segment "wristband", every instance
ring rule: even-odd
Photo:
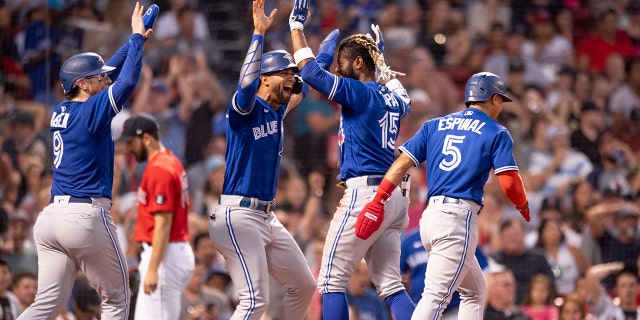
[[[312,58],[316,58],[312,51],[309,47],[305,47],[300,49],[294,53],[294,60],[296,64],[298,64],[302,61],[306,59]]]
[[[303,23],[302,23],[298,21],[293,21],[289,23],[291,32],[292,31],[295,30],[303,30],[304,26]]]
[[[378,186],[375,198],[379,200],[383,203],[385,203],[391,195],[395,189],[396,185],[390,181],[384,178],[383,178],[379,186]]]

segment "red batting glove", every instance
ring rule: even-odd
[[[369,238],[373,233],[379,229],[384,219],[384,204],[375,198],[366,205],[360,213],[357,220],[356,225],[356,235],[360,238],[365,240]]]
[[[528,201],[524,206],[520,207],[516,207],[516,208],[524,218],[527,222],[530,222],[530,213]]]
[[[366,240],[375,232],[379,229],[384,219],[384,203],[388,200],[396,186],[390,181],[384,178],[378,187],[376,194],[372,201],[367,204],[360,213],[356,222],[356,235],[360,238]]]

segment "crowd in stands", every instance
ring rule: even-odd
[[[490,71],[505,79],[512,102],[505,105],[499,121],[509,129],[514,139],[514,151],[530,204],[532,221],[526,224],[503,194],[495,176],[487,182],[483,209],[479,217],[479,249],[490,260],[486,273],[488,288],[485,319],[608,319],[640,319],[638,278],[640,259],[640,0],[324,0],[312,2],[312,16],[305,30],[311,47],[316,50],[322,38],[337,27],[343,36],[370,32],[371,23],[379,24],[384,34],[387,65],[407,75],[400,78],[412,100],[412,113],[402,121],[399,146],[427,120],[463,109],[464,83],[475,72]],[[63,60],[81,51],[113,52],[129,33],[130,0],[0,0],[0,312],[18,314],[34,300],[38,267],[31,228],[41,209],[50,202],[52,148],[48,125],[52,108],[64,98],[57,74]],[[244,6],[238,1],[158,0],[161,12],[152,36],[145,45],[145,64],[134,96],[112,125],[114,138],[118,138],[127,115],[145,112],[155,117],[160,125],[163,144],[179,157],[188,172],[191,196],[190,233],[196,259],[196,270],[182,297],[182,319],[227,319],[238,301],[224,262],[208,240],[208,216],[218,205],[225,165],[225,113],[239,75],[219,71],[241,63],[251,35],[250,10],[239,9],[234,22],[244,30],[241,55],[230,57],[217,44],[211,17],[217,5]],[[285,146],[274,212],[300,245],[315,276],[318,272],[326,230],[342,193],[337,184],[339,107],[312,90],[298,108],[287,116]],[[120,240],[126,253],[134,289],[140,245],[132,240],[137,208],[136,190],[143,169],[127,154],[125,145],[116,143],[114,194],[111,213],[118,226]],[[391,319],[372,287],[365,264],[354,273],[348,289],[354,319]],[[87,293],[86,283],[79,279],[68,308],[58,319],[91,319],[99,315],[99,302]],[[287,20],[293,1],[267,1],[265,6],[280,9],[264,50],[291,49]],[[416,230],[426,199],[428,187],[423,168],[412,168],[408,232]],[[272,280],[269,317],[275,317],[282,289]],[[321,319],[320,295],[315,296],[308,313],[308,320]]]

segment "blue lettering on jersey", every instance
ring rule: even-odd
[[[60,112],[62,113],[58,114],[54,112],[51,119],[50,124],[51,128],[63,128],[61,129],[67,128],[70,114],[68,113]]]
[[[478,134],[482,134],[481,129],[486,123],[481,121],[477,119],[463,118],[448,118],[439,119],[438,127],[438,131],[449,130],[457,130],[470,131]]]
[[[252,128],[254,136],[254,140],[258,140],[262,138],[269,136],[267,135],[277,134],[278,132],[278,122],[274,120],[274,121],[267,122],[266,125],[260,125],[260,126]]]

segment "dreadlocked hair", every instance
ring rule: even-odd
[[[374,39],[368,34],[355,34],[344,39],[339,46],[339,50],[344,50],[350,58],[354,58],[360,55],[363,59],[366,67],[371,70],[375,70],[376,76],[376,80],[379,82],[386,82],[400,75],[403,76],[406,74],[400,72],[394,71],[388,66],[386,65],[383,54],[377,46]]]

